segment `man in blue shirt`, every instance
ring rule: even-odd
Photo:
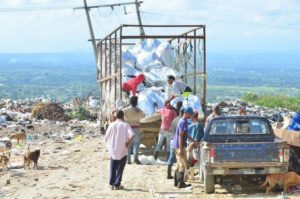
[[[292,119],[290,125],[288,126],[288,130],[296,131],[300,131],[300,109]]]
[[[189,184],[185,184],[184,179],[184,173],[186,168],[188,167],[187,162],[186,150],[187,144],[187,138],[189,138],[188,131],[188,119],[190,119],[193,115],[193,109],[190,107],[186,107],[184,110],[184,114],[182,118],[179,120],[174,137],[173,147],[176,149],[176,156],[177,162],[175,171],[174,182],[174,186],[178,186],[180,188],[184,188],[192,185]]]

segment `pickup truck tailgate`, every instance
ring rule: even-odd
[[[237,144],[233,143],[219,143],[214,145],[215,153],[214,162],[224,163],[237,162],[243,163],[244,162],[250,162],[248,163],[257,162],[279,162],[279,149],[278,144],[274,143],[255,143],[257,144],[249,143],[241,143]]]

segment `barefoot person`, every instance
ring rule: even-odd
[[[132,142],[134,143],[129,146],[127,159],[128,160],[128,164],[131,164],[131,153],[132,145],[133,145],[134,161],[137,164],[141,164],[141,163],[138,158],[140,143],[140,131],[139,120],[145,117],[145,116],[142,110],[141,110],[137,107],[138,101],[138,97],[136,96],[132,96],[130,99],[130,106],[124,109],[123,109],[125,117],[124,117],[126,122],[130,125],[134,132],[134,141]]]
[[[126,164],[127,157],[128,147],[132,141],[134,136],[133,132],[131,128],[128,124],[124,122],[124,114],[122,110],[116,111],[116,121],[112,122],[109,126],[107,130],[104,138],[110,155],[110,178],[109,182],[111,186],[112,190],[125,189],[121,184],[123,172]]]

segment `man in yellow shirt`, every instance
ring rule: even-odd
[[[130,106],[126,108],[123,109],[123,110],[125,117],[124,117],[126,122],[130,125],[133,130],[134,134],[134,139],[133,144],[131,144],[128,148],[128,154],[127,158],[128,164],[131,164],[131,151],[133,145],[134,161],[137,164],[141,164],[141,163],[138,158],[140,142],[140,136],[141,138],[140,131],[139,120],[145,117],[145,116],[142,110],[141,110],[137,107],[138,101],[138,97],[136,96],[132,96],[130,99]]]

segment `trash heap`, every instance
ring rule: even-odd
[[[239,99],[236,100],[234,100],[222,101],[218,103],[208,103],[206,113],[207,115],[211,113],[214,106],[218,105],[222,108],[221,109],[223,115],[237,115],[238,111],[240,108],[244,108],[246,111],[248,116],[249,115],[253,115],[265,117],[269,119],[272,123],[278,122],[282,122],[285,116],[290,117],[291,117],[296,113],[294,112],[284,108],[279,108],[271,109],[264,107],[252,104]]]
[[[167,98],[163,90],[166,86],[167,82],[167,75],[173,75],[176,79],[176,81],[181,81],[183,76],[184,75],[174,69],[175,63],[175,54],[172,45],[168,42],[161,42],[155,39],[147,39],[142,42],[138,43],[133,47],[131,48],[124,49],[122,55],[122,62],[123,60],[122,71],[123,77],[122,81],[125,82],[131,78],[140,74],[145,74],[145,79],[146,85],[139,85],[138,89],[139,93],[138,95],[139,99],[138,107],[143,110],[146,115],[150,115],[154,113],[155,109],[159,109],[164,106],[164,102]],[[171,103],[174,107],[177,101],[183,101],[184,106],[190,106],[202,113],[199,97],[191,95],[187,98],[181,97],[174,99]]]

